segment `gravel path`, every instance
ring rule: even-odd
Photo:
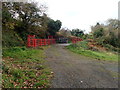
[[[52,84],[52,88],[118,88],[118,76],[117,74],[118,70],[117,66],[118,67],[117,63],[105,61],[102,61],[94,59],[77,54],[74,53],[66,49],[64,44],[57,44],[49,47],[46,51],[46,58],[47,62],[46,64],[50,66],[50,67],[53,71],[54,72],[54,76],[51,82]]]

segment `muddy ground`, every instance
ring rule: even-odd
[[[46,58],[47,62],[46,64],[53,70],[54,74],[54,76],[51,82],[52,85],[50,86],[53,88],[118,88],[118,66],[117,62],[106,61],[100,60],[95,59],[83,56],[79,54],[74,53],[70,51],[65,48],[66,45],[64,44],[57,44],[49,47],[45,52],[47,57]]]

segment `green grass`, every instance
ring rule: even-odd
[[[3,68],[2,80],[3,78],[2,83],[2,87],[5,88],[46,88],[50,87],[50,78],[52,77],[51,70],[46,66],[42,64],[45,62],[44,57],[45,59],[44,50],[38,49],[30,49],[30,48],[28,49],[24,47],[15,47],[13,48],[7,48],[3,49],[3,63],[2,70]]]
[[[73,52],[86,56],[98,59],[103,60],[116,61],[118,61],[118,55],[110,52],[102,52],[89,50],[82,47],[77,47],[76,44],[72,45],[74,44],[67,46],[67,48]]]

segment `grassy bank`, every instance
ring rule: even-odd
[[[2,45],[3,49],[5,47],[10,47],[21,46],[25,45],[24,41],[22,39],[18,34],[18,33],[12,30],[2,30]]]
[[[13,47],[15,48],[3,49],[3,65],[2,86],[4,88],[46,88],[50,86],[50,82],[49,81],[52,75],[50,69],[49,69],[45,66],[42,64],[46,61],[44,61],[45,56],[43,50],[39,49],[28,49],[24,47]]]
[[[111,52],[103,52],[88,50],[90,49],[84,49],[88,47],[87,46],[83,44],[83,46],[77,47],[76,44],[73,44],[66,47],[67,48],[73,52],[86,56],[90,57],[101,60],[105,60],[114,61],[118,61],[118,55]],[[82,43],[81,44],[82,46]]]

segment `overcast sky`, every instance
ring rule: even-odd
[[[106,21],[107,19],[111,18],[115,19],[116,18],[117,20],[118,16],[118,3],[120,0],[34,0],[40,3],[43,3],[47,5],[48,9],[48,16],[55,20],[59,19],[62,23],[62,27],[67,27],[69,29],[80,28],[78,29],[86,30],[86,32],[90,32],[91,28],[90,28],[91,26],[96,24],[98,22],[102,23]]]

